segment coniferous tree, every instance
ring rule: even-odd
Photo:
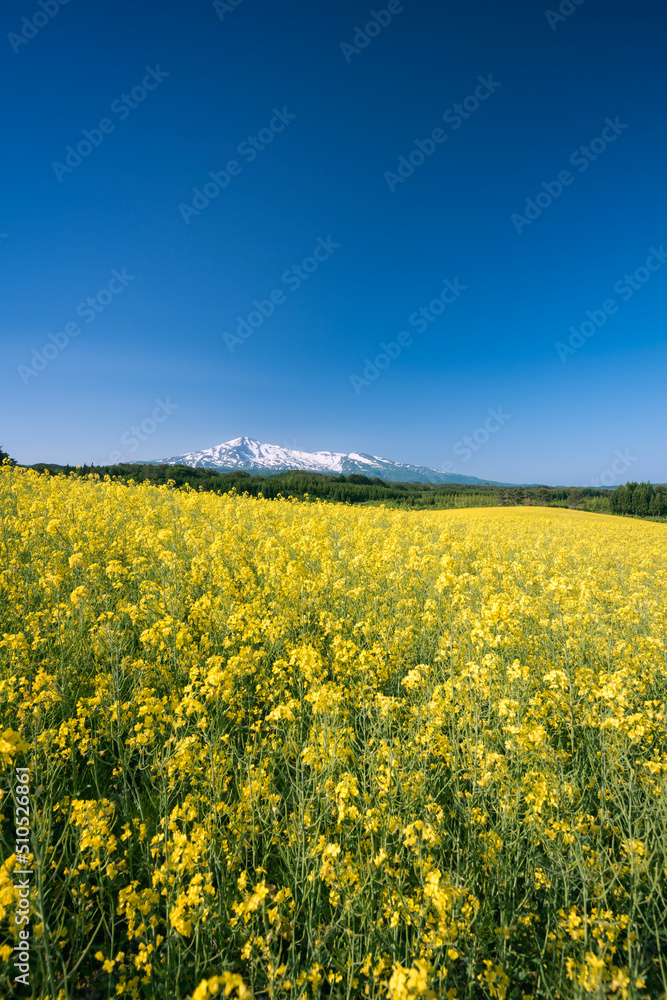
[[[635,486],[632,499],[632,512],[634,516],[645,517],[649,514],[651,484],[643,482]]]
[[[653,516],[663,517],[667,517],[667,486],[664,484],[660,484],[655,487],[653,502],[655,513]]]
[[[654,516],[660,517],[667,516],[667,486],[663,484],[656,486],[649,482],[630,482],[619,485],[610,495],[610,511],[615,514],[643,517]]]
[[[567,500],[568,498],[568,506],[573,509],[579,509],[583,495],[581,488],[574,487],[569,490]]]
[[[625,515],[629,513],[631,509],[632,493],[633,492],[632,485],[633,484],[627,483],[622,487],[622,500],[621,513]]]

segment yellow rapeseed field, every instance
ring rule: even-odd
[[[664,998],[667,994],[667,534],[660,524],[553,509],[475,509],[425,513],[221,496],[26,471],[0,468],[0,754],[2,758],[1,995],[100,1000],[116,997],[206,1000],[210,997],[463,998]],[[15,870],[30,875],[30,987],[16,986],[14,960],[21,905]],[[16,854],[15,767],[29,766],[31,854]]]

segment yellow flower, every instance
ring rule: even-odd
[[[458,979],[492,1000],[531,990],[523,980],[511,985],[501,956],[512,955],[513,967],[538,968],[552,995],[629,999],[652,988],[667,875],[660,860],[665,831],[660,806],[667,790],[667,538],[662,524],[561,509],[465,507],[474,498],[494,502],[492,491],[457,491],[449,511],[310,503],[151,485],[156,468],[142,467],[142,483],[79,475],[52,475],[3,466],[0,470],[0,705],[2,709],[0,817],[10,837],[0,872],[0,916],[6,933],[1,956],[18,941],[20,914],[30,912],[31,949],[48,939],[63,957],[85,954],[93,936],[97,970],[120,1000],[167,994],[179,976],[184,997],[249,996],[249,973],[260,996],[446,997],[455,1000]],[[41,915],[37,878],[24,888],[16,877],[25,868],[57,890],[57,905]],[[73,996],[91,991],[85,964],[73,965],[68,986]],[[512,900],[508,878],[522,890],[500,921],[484,900]],[[621,963],[629,953],[649,986]],[[631,900],[641,900],[641,927]]]
[[[29,745],[22,738],[19,733],[11,729],[6,729],[0,733],[0,752],[5,766],[10,764],[18,753],[24,753],[29,749]]]
[[[220,976],[215,976],[208,979],[203,979],[192,994],[191,1000],[209,1000],[209,998],[220,994],[227,998],[234,991],[239,1000],[250,1000],[251,994],[245,985],[240,975],[224,971]]]

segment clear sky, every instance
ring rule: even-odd
[[[667,10],[662,0],[564,0],[560,3],[419,0],[308,2],[304,0],[117,0],[112,5],[52,0],[4,0],[0,41],[4,128],[0,246],[2,378],[0,442],[19,462],[103,462],[172,456],[244,435],[305,450],[357,451],[509,482],[577,483],[665,480],[667,235],[664,128],[667,92],[664,69]]]

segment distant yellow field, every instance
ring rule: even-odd
[[[0,470],[0,672],[3,860],[0,891],[4,996],[15,995],[13,954],[20,926],[29,927],[33,996],[71,998],[338,997],[445,998],[664,998],[667,994],[667,716],[667,534],[664,525],[560,509],[476,508],[426,513],[261,500],[35,474],[5,467]],[[30,767],[31,855],[22,854],[11,795],[17,765]],[[15,871],[32,868],[29,925],[15,923],[23,911]]]

